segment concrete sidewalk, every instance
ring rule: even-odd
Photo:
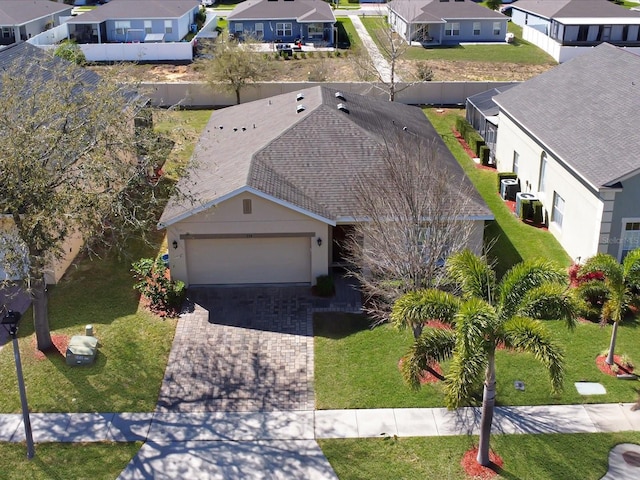
[[[31,414],[34,442],[87,442],[114,441],[118,442],[143,441],[161,444],[172,442],[205,441],[247,442],[272,440],[295,441],[335,438],[441,436],[477,434],[479,430],[480,408],[463,408],[452,412],[442,408],[375,409],[262,412],[166,413],[137,413]],[[640,431],[640,411],[632,411],[630,404],[598,404],[543,406],[497,407],[493,423],[493,432],[509,434],[565,433],[584,433],[630,431]],[[0,415],[0,441],[9,442],[25,441],[21,414]]]
[[[372,62],[380,77],[380,80],[385,83],[390,83],[392,80],[391,67],[388,61],[384,57],[376,44],[357,15],[352,14],[349,16],[355,29],[363,44],[368,52]],[[402,81],[399,75],[396,73],[393,81],[398,83]]]

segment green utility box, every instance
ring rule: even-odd
[[[71,366],[82,365],[89,365],[94,363],[97,351],[97,347],[98,341],[96,337],[83,335],[76,335],[71,338],[66,353],[66,364]]]

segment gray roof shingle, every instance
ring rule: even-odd
[[[72,6],[45,0],[0,0],[0,25],[6,26],[21,25],[45,16],[63,12],[66,10],[71,10]]]
[[[246,0],[238,5],[227,17],[227,21],[260,20],[288,20],[295,19],[299,22],[303,23],[316,22],[329,22],[334,23],[336,20],[330,5],[326,2],[322,0]]]
[[[450,20],[463,19],[467,20],[476,19],[505,19],[505,16],[500,13],[484,7],[470,0],[392,0],[388,5],[390,9],[395,12],[410,23],[444,23],[445,20]]]
[[[637,121],[640,117],[640,56],[629,51],[604,43],[589,51],[493,98],[499,107],[542,143],[579,175],[595,187],[612,185],[620,178],[640,169],[640,135]]]
[[[472,191],[467,215],[492,219],[492,214],[428,120],[419,108],[348,93],[343,93],[344,101],[336,97],[336,90],[326,87],[314,87],[301,91],[305,98],[298,101],[296,93],[284,94],[227,108],[214,112],[200,139],[194,155],[195,163],[188,176],[181,180],[181,188],[190,192],[195,201],[195,206],[174,200],[169,203],[160,220],[160,225],[168,225],[194,214],[245,187],[249,187],[332,222],[342,217],[358,216],[358,203],[354,195],[354,186],[360,173],[382,171],[385,141],[393,135],[406,135],[410,142],[433,142],[437,149],[443,166],[450,173],[453,196],[458,195],[461,182]],[[348,113],[337,109],[338,102],[347,105]],[[297,105],[304,105],[306,109],[296,114]]]
[[[633,11],[626,9],[607,0],[519,0],[513,4],[513,8],[540,15],[547,18],[625,18],[640,17],[640,12]]]
[[[110,2],[100,6],[94,10],[81,14],[68,21],[73,24],[100,23],[109,20],[144,19],[168,19],[179,18],[196,7],[201,3],[197,0],[111,0]]]

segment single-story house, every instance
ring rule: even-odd
[[[490,151],[490,163],[495,164],[495,146],[497,137],[499,118],[499,109],[493,98],[501,93],[506,91],[517,84],[513,83],[490,89],[467,98],[465,106],[466,115],[466,119],[473,127],[481,135]]]
[[[575,58],[494,97],[499,109],[500,124],[496,148],[497,167],[499,171],[512,171],[517,173],[523,191],[534,193],[542,202],[547,214],[549,229],[572,258],[586,258],[600,252],[609,253],[621,261],[629,250],[640,247],[640,143],[636,119],[640,110],[640,56],[624,49],[604,43]]]
[[[458,44],[462,42],[506,42],[508,16],[484,7],[470,0],[392,0],[388,5],[388,19],[396,33],[409,42],[418,42],[423,44],[446,45]]]
[[[47,0],[0,0],[0,45],[9,45],[19,41],[24,41],[53,27],[60,25],[63,19],[71,16],[72,6]]]
[[[333,45],[336,19],[330,4],[322,0],[246,0],[238,5],[227,17],[229,33],[241,39],[249,34],[264,42],[294,42],[297,38],[306,43]]]
[[[341,242],[352,230],[355,223],[362,220],[355,185],[363,172],[384,171],[385,139],[392,135],[401,135],[408,145],[429,142],[437,148],[439,160],[450,176],[455,195],[460,195],[460,185],[469,186],[468,209],[463,220],[472,222],[473,230],[469,246],[478,253],[482,250],[484,223],[494,217],[420,108],[318,86],[226,108],[213,113],[196,147],[194,163],[186,177],[181,180],[181,191],[189,192],[190,202],[171,199],[160,219],[159,227],[167,230],[171,276],[190,285],[214,284],[291,283],[314,284],[318,275],[328,274],[330,267],[343,261]]]
[[[108,3],[100,6],[93,10],[74,17],[67,22],[69,38],[80,44],[122,43],[139,42],[181,42],[192,30],[192,26],[196,23],[195,18],[200,8],[200,2],[196,0],[112,0]]]

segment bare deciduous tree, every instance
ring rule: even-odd
[[[440,286],[446,277],[442,267],[447,256],[468,247],[474,225],[469,219],[469,208],[474,190],[468,179],[457,166],[443,160],[444,147],[430,141],[398,137],[387,141],[383,166],[362,175],[357,179],[355,193],[362,214],[345,246],[352,266],[350,273],[360,281],[366,300],[366,311],[378,322],[386,320],[392,304],[400,295],[417,289]]]
[[[131,85],[124,86],[108,78],[103,78],[25,44],[18,47],[24,50],[14,64],[5,69],[0,77],[0,178],[0,210],[4,215],[2,238],[3,269],[9,277],[20,278],[33,300],[34,323],[38,349],[46,350],[52,347],[48,315],[45,275],[55,261],[68,254],[68,240],[75,236],[86,246],[95,246],[98,241],[111,246],[122,245],[132,236],[139,238],[154,231],[159,211],[172,189],[171,184],[149,182],[148,172],[160,161],[157,138],[147,129],[135,129],[134,125],[144,101]]]

